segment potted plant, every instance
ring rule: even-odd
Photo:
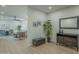
[[[21,25],[18,25],[17,28],[17,33],[16,37],[19,37],[19,33],[21,32]]]
[[[17,29],[19,33],[21,30],[21,25],[18,25]]]
[[[43,25],[43,29],[48,43],[49,42],[51,41],[52,29],[52,25],[50,20],[48,20],[46,21],[45,22]]]

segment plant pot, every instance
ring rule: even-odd
[[[47,42],[51,42],[51,38],[49,37],[47,37]]]

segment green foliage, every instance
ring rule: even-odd
[[[21,27],[21,25],[18,25],[17,29],[20,33]]]
[[[52,35],[52,25],[50,20],[49,20],[45,21],[45,23],[43,25],[43,29],[46,36],[49,37]]]

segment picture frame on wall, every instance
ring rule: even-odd
[[[36,27],[41,26],[41,22],[39,21],[35,21],[37,22],[33,22],[33,27]]]

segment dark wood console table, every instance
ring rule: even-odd
[[[79,35],[73,34],[65,34],[57,33],[57,42],[59,45],[68,46],[66,47],[76,48],[78,52],[79,44],[79,38],[78,40],[79,36]]]

